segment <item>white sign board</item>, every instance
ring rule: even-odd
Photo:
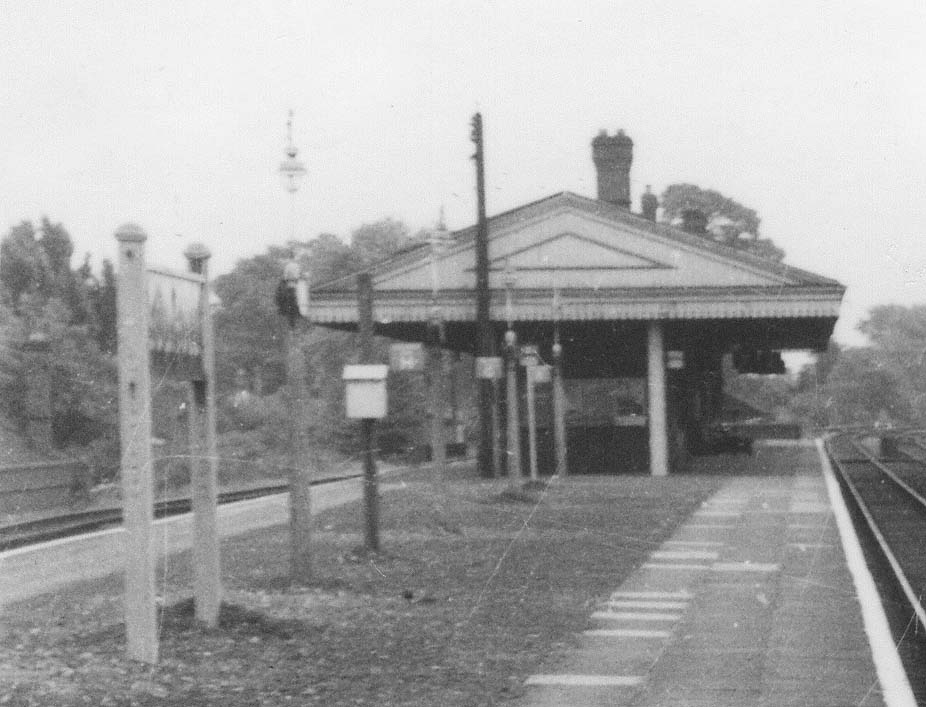
[[[527,367],[531,366],[535,366],[540,363],[540,359],[537,345],[523,345],[520,350],[520,365]]]
[[[346,390],[346,413],[348,418],[361,419],[377,419],[386,417],[387,411],[387,391],[386,382],[388,370],[387,365],[345,365],[343,373]]]
[[[476,357],[476,377],[479,379],[487,379],[494,380],[503,378],[503,363],[501,357]]]
[[[528,368],[528,371],[531,376],[534,383],[547,383],[551,382],[552,376],[552,367],[549,365],[536,365]]]
[[[407,372],[420,371],[424,370],[425,364],[424,346],[420,343],[397,343],[390,345],[389,353],[390,363],[390,370],[397,372]]]

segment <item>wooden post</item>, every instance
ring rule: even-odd
[[[286,330],[286,370],[288,385],[288,402],[291,421],[291,434],[288,481],[290,501],[290,573],[291,581],[307,585],[312,580],[310,471],[307,457],[305,396],[306,392],[306,376],[305,359],[301,344],[303,325],[301,318],[295,317]]]
[[[191,383],[189,401],[191,448],[191,480],[194,533],[193,541],[194,597],[196,619],[211,627],[217,626],[222,594],[217,516],[218,482],[218,460],[216,444],[216,420],[214,338],[210,298],[209,261],[211,254],[205,246],[195,243],[185,251],[190,271],[202,277],[199,305],[202,345],[201,355],[204,380]],[[200,415],[200,407],[204,408],[204,415]]]
[[[432,339],[429,355],[431,406],[431,427],[430,432],[433,469],[436,474],[444,474],[446,467],[446,454],[443,413],[445,404],[443,378],[443,351],[441,345],[441,327],[439,323],[432,323]]]
[[[528,421],[529,460],[530,466],[530,477],[533,482],[539,480],[537,453],[536,407],[535,394],[535,376],[536,364],[531,364],[526,367],[526,390]]]
[[[507,391],[507,470],[510,486],[515,487],[519,484],[522,475],[519,412],[519,399],[517,385],[517,342],[516,333],[509,329],[506,335],[507,359],[506,363]]]
[[[115,236],[119,244],[119,262],[117,296],[117,319],[121,463],[120,467],[123,502],[123,524],[125,531],[125,620],[128,655],[131,659],[156,664],[158,657],[155,594],[155,556],[152,545],[153,501],[148,325],[149,308],[145,266],[145,231],[135,224],[125,224],[117,230]]]
[[[664,476],[668,474],[668,435],[663,332],[661,323],[657,321],[650,321],[647,328],[648,358],[648,377],[650,470],[652,476]]]
[[[362,419],[362,442],[364,458],[364,480],[363,484],[365,517],[365,546],[368,551],[378,552],[380,547],[379,538],[379,526],[378,489],[374,451],[374,419]],[[374,358],[373,347],[373,289],[372,278],[369,273],[362,273],[357,276],[358,306],[358,328],[360,339],[360,353],[361,363],[372,363]]]
[[[556,473],[564,476],[568,475],[567,454],[567,441],[565,415],[565,397],[562,364],[562,347],[560,343],[557,330],[552,351],[553,359],[552,385],[553,405],[554,440],[556,463]]]
[[[488,228],[486,214],[483,129],[482,116],[477,112],[472,119],[472,140],[475,146],[474,160],[476,165],[477,199],[477,208],[478,216],[475,243],[476,266],[477,342],[476,356],[493,356],[495,348],[494,333],[490,316],[489,262],[488,247]],[[496,472],[493,463],[492,417],[496,402],[493,392],[492,380],[479,379],[478,384],[479,447],[477,455],[477,465],[479,474],[484,478],[493,478]]]

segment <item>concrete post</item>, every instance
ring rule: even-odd
[[[217,515],[218,484],[217,475],[216,420],[214,338],[210,300],[209,261],[211,254],[205,246],[194,244],[185,251],[191,273],[202,275],[203,281],[200,292],[199,307],[202,347],[201,354],[204,380],[192,383],[189,405],[191,444],[195,441],[195,447],[191,454],[191,482],[194,535],[193,547],[195,615],[198,620],[210,627],[217,626],[222,593]],[[200,415],[200,405],[204,408],[204,415]]]
[[[144,246],[147,236],[138,225],[127,224],[120,227],[115,235],[119,245],[119,261],[117,295],[117,318],[121,462],[120,468],[123,500],[123,524],[125,531],[125,617],[128,654],[130,658],[149,663],[157,663],[158,655],[155,597],[155,557],[152,546],[153,498],[148,330],[148,297],[146,279]]]
[[[648,402],[650,469],[652,476],[664,476],[668,474],[668,434],[663,332],[662,324],[656,320],[648,323],[647,333],[648,353]]]

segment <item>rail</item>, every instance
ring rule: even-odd
[[[924,460],[904,455],[889,459],[881,459],[858,440],[863,435],[857,432],[828,439],[826,445],[828,454],[842,486],[848,493],[883,558],[889,566],[897,585],[921,626],[926,628],[926,610],[923,606],[922,593],[914,588],[926,586],[926,564],[921,556],[920,548],[926,537],[926,499],[922,488],[915,488],[911,480],[926,470]]]
[[[64,514],[7,525],[0,528],[0,552],[37,543],[86,533],[120,524],[122,520],[122,511],[118,508],[105,508]],[[218,504],[225,504],[287,492],[289,484],[279,483],[237,490],[221,492],[218,497]],[[191,512],[192,503],[189,497],[158,501],[154,505],[154,514],[157,519]],[[355,473],[312,481],[311,486],[317,486],[358,478],[363,475]]]

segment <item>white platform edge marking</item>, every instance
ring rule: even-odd
[[[674,613],[654,612],[614,611],[606,610],[592,612],[591,619],[608,620],[652,621],[678,621],[682,618],[680,614]]]
[[[671,636],[671,632],[663,630],[631,629],[593,629],[584,631],[583,634],[588,636],[607,637],[630,638],[655,638],[664,639]]]
[[[618,590],[613,592],[610,596],[611,600],[630,599],[670,600],[688,600],[693,598],[692,594],[686,590],[674,591],[622,591]]]
[[[617,686],[632,687],[641,685],[645,679],[640,676],[621,676],[566,674],[551,674],[549,675],[533,675],[528,677],[525,683],[527,685],[561,686]]]
[[[611,598],[608,603],[608,609],[613,610],[637,609],[660,610],[666,611],[673,610],[686,610],[688,606],[688,601],[641,600],[635,599],[617,599]]]
[[[672,549],[674,550],[658,550],[649,557],[654,560],[715,560],[719,558],[719,553],[714,551],[698,550]]]
[[[858,595],[865,630],[868,637],[873,659],[885,702],[888,707],[916,707],[916,700],[894,644],[886,615],[871,574],[866,563],[846,506],[823,446],[823,440],[818,438],[816,444],[822,467],[824,479],[849,569]]]
[[[663,543],[664,545],[679,546],[706,547],[723,547],[725,543],[717,541],[680,540],[668,540]]]
[[[669,570],[680,571],[703,571],[709,569],[711,566],[704,564],[678,563],[655,563],[647,562],[642,565],[642,568],[647,569]]]

